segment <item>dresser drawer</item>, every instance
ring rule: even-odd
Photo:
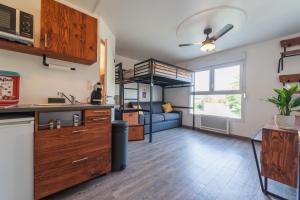
[[[88,152],[72,156],[60,161],[62,163],[59,166],[49,169],[35,173],[35,198],[39,199],[77,184],[103,174],[108,173],[111,169],[111,154],[110,150],[95,150],[97,151]]]
[[[65,130],[53,133],[43,133],[37,133],[35,141],[35,159],[36,171],[43,170],[45,165],[47,165],[50,163],[58,162],[71,156],[80,154],[89,151],[97,150],[102,149],[111,148],[111,131],[109,128],[101,127],[95,127],[91,128],[83,128],[76,130],[71,129],[69,130]]]
[[[130,126],[128,130],[128,140],[131,141],[135,141],[144,140],[144,126],[142,125],[138,125],[136,126]]]
[[[90,127],[83,126],[81,127],[77,127],[57,129],[44,131],[39,131],[35,133],[35,145],[36,143],[38,149],[41,150],[50,148],[53,149],[57,150],[61,148],[66,148],[70,145],[73,149],[77,145],[85,144],[100,138],[106,135],[110,134],[110,131],[106,126],[102,127],[103,126],[96,127],[98,126]]]
[[[111,109],[99,109],[95,110],[86,110],[84,111],[84,115],[85,119],[91,117],[96,117],[107,116],[111,116]]]
[[[138,112],[129,112],[127,113],[123,113],[123,120],[128,122],[129,127],[131,125],[138,125],[139,123],[139,116]]]

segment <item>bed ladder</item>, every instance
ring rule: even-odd
[[[135,83],[137,84],[137,87],[136,88],[132,87],[125,87],[126,84],[129,84],[124,80],[123,71],[123,67],[122,63],[120,63],[116,65],[116,76],[117,82],[119,85],[119,102],[120,106],[121,116],[121,118],[125,108],[125,101],[136,101],[139,106],[140,99],[139,96],[139,89],[140,91],[139,83]],[[136,92],[136,98],[125,98],[125,90],[137,91]]]
[[[137,87],[136,88],[130,87],[125,87],[126,84],[122,84],[122,88],[123,86],[122,90],[123,94],[122,95],[123,100],[122,102],[124,107],[125,101],[136,101],[139,106],[140,99],[139,96],[139,83],[135,83],[137,84]],[[136,98],[125,98],[125,92],[126,90],[131,91],[136,91]]]

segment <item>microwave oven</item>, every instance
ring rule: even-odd
[[[6,6],[7,5],[0,4],[0,38],[1,38],[22,43],[29,45],[33,45],[34,43],[34,30],[33,32],[34,19],[33,15],[30,14],[17,9]]]

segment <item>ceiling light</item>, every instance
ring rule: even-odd
[[[200,51],[208,52],[213,51],[216,47],[214,42],[212,41],[206,41],[208,42],[204,42],[200,49],[202,50]]]

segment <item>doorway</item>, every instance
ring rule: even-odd
[[[100,66],[99,75],[99,79],[102,85],[102,98],[105,103],[106,101],[106,83],[107,85],[106,80],[107,62],[107,40],[105,39],[106,40],[101,39],[100,46]]]

